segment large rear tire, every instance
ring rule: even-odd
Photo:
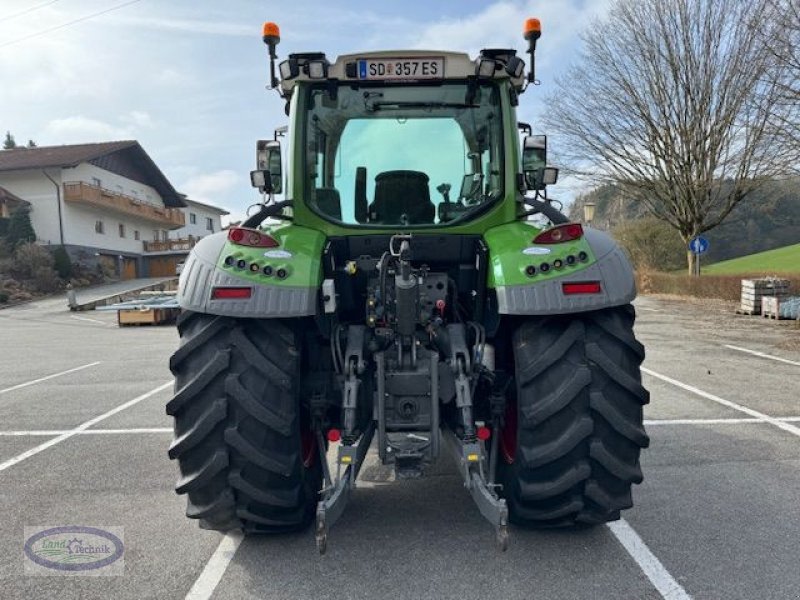
[[[649,401],[649,393],[641,384],[640,367],[645,350],[633,335],[634,309],[628,305],[582,314],[531,318],[520,325],[513,335],[516,387],[509,400],[505,427],[501,439],[500,473],[512,523],[525,526],[548,527],[601,523],[618,519],[622,510],[632,506],[631,485],[643,481],[639,460],[640,450],[650,443],[643,426],[643,405]]]
[[[175,438],[169,449],[170,458],[178,460],[181,478],[176,485],[176,492],[187,495],[187,517],[199,519],[201,528],[220,530],[242,529],[247,532],[280,532],[303,529],[312,520],[321,483],[321,465],[309,426],[307,410],[301,404],[298,385],[302,356],[298,335],[291,322],[274,320],[238,319],[186,312],[177,321],[182,344],[170,359],[170,367],[175,377],[175,393],[165,410],[174,417]]]

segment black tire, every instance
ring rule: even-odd
[[[167,414],[174,416],[175,437],[169,449],[169,458],[178,460],[181,478],[176,485],[177,493],[187,495],[187,517],[199,520],[201,528],[219,530],[242,529],[246,532],[282,532],[305,528],[314,516],[317,494],[321,484],[321,464],[310,432],[307,412],[301,405],[298,386],[302,358],[299,338],[290,321],[238,319],[186,312],[177,319],[181,345],[170,359],[170,367],[175,377],[175,394],[166,407]]]
[[[522,323],[513,334],[516,389],[509,402],[506,422],[509,429],[502,432],[503,456],[499,457],[501,479],[508,504],[511,522],[522,526],[551,527],[583,524],[592,525],[618,519],[622,510],[632,506],[631,485],[643,481],[639,460],[640,450],[650,444],[643,426],[643,405],[649,402],[649,393],[641,384],[640,365],[644,358],[644,348],[633,335],[634,309],[628,305],[583,314],[532,318]]]

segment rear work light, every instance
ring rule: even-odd
[[[237,227],[228,230],[228,240],[235,244],[245,246],[255,247],[274,248],[279,246],[279,242],[272,237],[262,233],[254,229]]]
[[[252,287],[213,287],[211,297],[213,299],[249,299],[252,294]]]
[[[551,228],[542,232],[534,238],[533,243],[538,244],[552,244],[565,242],[580,239],[583,235],[583,230],[581,225],[577,223],[568,223]]]
[[[596,294],[601,293],[601,284],[597,280],[592,282],[576,282],[572,283],[566,282],[562,284],[562,290],[565,295],[588,294]]]

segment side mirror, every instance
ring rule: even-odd
[[[282,173],[281,150],[280,142],[273,140],[257,140],[257,151],[256,170],[251,172],[251,182],[253,186],[266,193],[280,194],[282,191]]]
[[[529,136],[524,137],[522,151],[522,169],[528,189],[537,190],[543,190],[546,184],[543,179],[543,170],[545,169],[547,161],[547,137],[544,135]]]

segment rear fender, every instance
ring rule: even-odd
[[[293,225],[286,225],[261,229],[279,242],[278,248],[253,248],[230,243],[225,232],[209,235],[196,244],[187,259],[179,280],[178,301],[182,309],[216,315],[255,318],[280,318],[315,315],[317,311],[319,288],[321,281],[321,257],[325,236],[317,231]],[[250,287],[250,297],[245,299],[214,299],[211,291],[216,287]],[[286,272],[285,278],[277,278],[279,268]],[[265,267],[271,268],[270,274],[266,274]]]
[[[541,315],[575,313],[628,304],[636,297],[634,273],[626,254],[609,235],[599,230],[584,228],[584,236],[579,240],[558,244],[536,245],[531,242],[539,230],[525,223],[518,222],[489,230],[485,236],[490,254],[490,269],[488,285],[495,288],[499,313],[514,315]],[[563,283],[600,282],[600,293],[568,295],[564,293]],[[585,254],[585,258],[568,265],[567,258]],[[535,272],[532,276],[526,269],[532,266]],[[542,273],[544,263],[549,267]],[[557,261],[562,265],[556,269]]]

